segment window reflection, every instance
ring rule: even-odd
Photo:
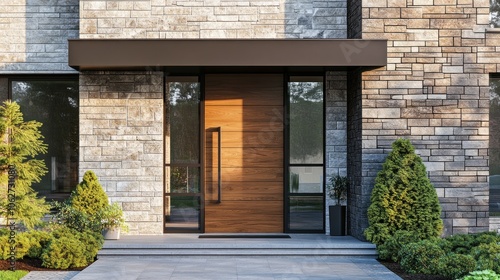
[[[323,163],[323,82],[289,82],[290,106],[290,163]]]
[[[165,145],[166,151],[165,160],[166,164],[165,199],[165,231],[170,232],[195,232],[200,230],[200,117],[199,113],[200,95],[200,85],[195,77],[171,77],[167,85],[167,95],[165,99]]]
[[[324,102],[323,77],[314,77],[291,77],[288,84],[289,104],[289,124],[288,128],[289,134],[289,164],[288,175],[289,186],[287,191],[288,195],[288,221],[287,230],[293,231],[320,232],[324,230],[324,189],[323,185],[324,163]]]
[[[79,100],[78,79],[74,79],[48,80],[15,80],[11,81],[12,100],[19,104],[25,121],[34,120],[42,122],[41,132],[44,137],[44,141],[48,146],[48,153],[37,157],[44,160],[49,172],[43,177],[40,183],[34,183],[32,186],[35,191],[49,199],[65,199],[78,183],[78,160],[79,138],[79,113],[78,106]]]

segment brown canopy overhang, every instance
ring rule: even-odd
[[[337,39],[71,39],[69,43],[69,66],[78,70],[152,69],[166,67],[321,67],[326,69],[341,67],[381,67],[387,64],[387,40]]]

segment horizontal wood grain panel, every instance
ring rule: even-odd
[[[217,127],[222,127],[222,134],[229,131],[234,132],[241,132],[245,133],[249,131],[256,132],[265,132],[269,131],[280,132],[282,133],[283,129],[283,125],[279,123],[271,122],[267,121],[261,122],[246,122],[244,123],[234,122],[230,120],[216,122],[206,118],[205,126],[206,128]]]
[[[208,233],[283,233],[282,217],[276,217],[276,218],[263,221],[246,221],[243,219],[232,221],[205,221],[205,232]]]
[[[283,182],[222,182],[222,193],[224,200],[239,200],[243,201],[252,200],[272,200],[281,201],[283,198]],[[206,185],[205,193],[208,200],[217,200],[217,191],[218,185],[216,181],[208,181]]]
[[[206,95],[205,100],[205,105],[259,105],[263,104],[270,105],[283,105],[283,74],[240,74],[220,75],[214,74],[205,76],[205,91],[211,93]]]
[[[222,131],[223,134],[221,138],[222,146],[231,148],[232,147],[243,147],[247,148],[254,147],[276,147],[283,148],[283,132],[268,132],[264,131],[256,132],[226,131]],[[207,131],[206,138],[206,144],[211,145],[214,141],[213,137],[215,137],[215,145],[217,145],[217,134],[213,134]]]
[[[224,148],[221,149],[221,164],[222,168],[235,167],[283,167],[283,152],[281,148]],[[218,165],[217,158],[218,152],[216,147],[207,147],[206,160],[206,165],[207,169],[219,166]],[[215,149],[212,151],[208,150],[210,149]]]
[[[283,106],[205,106],[205,117],[212,122],[220,122],[224,121],[241,122],[245,123],[248,122],[272,122],[277,124],[275,125],[282,125],[284,119],[283,114]]]
[[[240,168],[236,167],[234,168],[221,168],[222,176],[222,180],[225,182],[243,182],[241,181],[258,182],[266,181],[283,182],[283,168]],[[210,178],[217,178],[217,170],[213,171],[207,168],[206,175],[206,181],[217,181]]]
[[[205,125],[206,133],[204,142],[205,146],[205,232],[283,232],[283,96],[283,76],[262,74],[214,75],[205,76]],[[216,203],[218,196],[217,158],[219,144],[221,148],[221,204]],[[217,133],[209,130],[213,127],[221,127],[221,144],[217,138]]]
[[[226,217],[236,216],[241,214],[250,215],[283,215],[283,201],[231,201],[224,198],[220,204],[213,204],[207,203],[206,208],[206,213],[212,213],[218,211],[226,212]]]

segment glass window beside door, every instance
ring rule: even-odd
[[[288,171],[289,175],[288,202],[288,231],[324,231],[324,198],[323,175],[324,153],[324,121],[323,86],[322,77],[291,77],[288,84],[289,104],[289,166]]]
[[[198,232],[200,228],[200,117],[199,109],[200,99],[200,85],[195,77],[170,77],[167,86],[167,95],[165,99],[165,152],[165,232]]]

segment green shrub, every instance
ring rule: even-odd
[[[500,243],[489,243],[487,244],[481,244],[472,249],[472,256],[476,259],[477,263],[476,270],[492,270],[496,272],[496,273],[500,273]]]
[[[451,244],[450,250],[456,253],[463,254],[470,254],[471,250],[475,247],[481,244],[485,244],[494,243],[500,242],[500,236],[494,232],[480,232],[482,233],[468,234],[460,234],[449,236],[444,239],[448,240]]]
[[[395,262],[399,262],[398,254],[404,244],[405,245],[414,242],[421,241],[416,234],[412,232],[403,230],[398,230],[392,236],[387,239],[385,243],[378,246],[377,247],[378,254],[380,259],[385,260],[391,260]]]
[[[86,230],[82,232],[66,227],[60,227],[52,232],[53,237],[43,251],[41,258],[43,262],[42,265],[45,267],[59,269],[63,269],[88,266],[92,262],[103,244],[103,238],[101,234]]]
[[[69,200],[61,203],[57,202],[53,202],[53,207],[57,214],[53,215],[52,222],[56,224],[55,228],[59,227],[56,225],[62,225],[79,231],[90,230],[97,232],[100,232],[101,228],[101,221],[97,215],[92,216],[80,211],[73,207]]]
[[[0,185],[2,186],[0,194],[0,216],[7,218],[9,216],[9,202],[7,192],[9,166],[14,166],[16,171],[15,184],[15,206],[13,218],[27,228],[31,229],[40,224],[43,217],[49,210],[49,206],[43,197],[38,197],[36,192],[32,189],[32,184],[40,182],[43,176],[48,172],[44,161],[36,158],[38,154],[43,154],[47,153],[47,146],[43,141],[43,137],[40,131],[42,123],[33,120],[29,121],[25,121],[19,105],[15,102],[9,101],[5,101],[0,107],[0,150]],[[8,137],[9,141],[5,141]]]
[[[30,230],[32,231],[17,233],[15,237],[15,259],[21,259],[27,256],[32,258],[36,258],[40,256],[42,248],[45,246],[50,238],[50,234],[46,232],[34,230]],[[2,235],[0,238],[0,255],[3,260],[8,260],[10,257],[9,235]]]
[[[20,234],[16,234],[14,248],[15,246],[15,251],[14,249],[16,259],[21,259],[27,254],[30,247],[30,240],[24,235]],[[0,247],[1,257],[4,260],[8,260],[10,257],[11,248],[11,244],[9,244],[9,237],[7,236],[4,236],[0,237],[0,244],[2,244],[1,249]]]
[[[401,266],[406,272],[411,273],[436,274],[438,270],[439,259],[445,256],[445,252],[439,247],[435,241],[427,240],[422,240],[422,241],[407,244],[402,247],[398,257],[399,257]]]
[[[381,245],[398,230],[405,230],[414,232],[421,239],[440,236],[443,227],[443,223],[440,217],[441,211],[436,191],[427,176],[425,166],[408,139],[398,139],[392,145],[393,150],[389,154],[381,170],[377,175],[371,197],[371,203],[368,209],[368,216],[369,226],[364,232],[367,239],[377,245]]]
[[[45,248],[52,237],[53,236],[49,233],[45,231],[33,230],[35,231],[31,231],[27,232],[27,236],[30,240],[30,247],[28,251],[27,256],[31,258],[40,258],[41,255],[44,248]]]
[[[109,204],[107,195],[100,184],[96,175],[93,171],[87,171],[84,175],[81,182],[77,185],[76,189],[72,194],[70,198],[70,203],[76,210],[88,215],[93,216],[97,214],[98,212]]]
[[[5,280],[17,280],[21,279],[26,275],[28,274],[28,271],[22,270],[18,270],[14,271],[0,271],[0,279]]]
[[[468,273],[470,274],[464,277],[460,279],[462,280],[498,280],[500,279],[500,275],[491,270],[483,270],[479,271],[475,271]]]
[[[76,267],[83,267],[89,264],[84,259],[85,248],[82,243],[77,238],[69,236],[64,236],[57,239],[52,239],[47,247],[44,251],[41,256],[42,261],[43,261],[42,265],[45,267],[59,269],[66,269]]]
[[[473,257],[469,255],[450,253],[440,258],[438,264],[437,274],[454,279],[462,277],[475,270],[476,262]]]

